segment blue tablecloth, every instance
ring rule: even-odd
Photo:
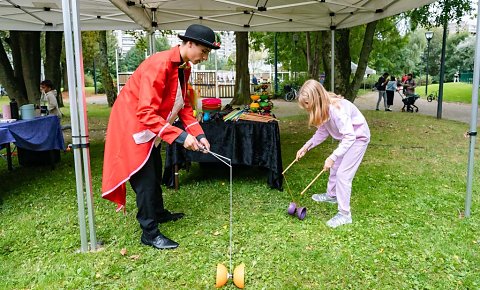
[[[17,147],[34,151],[59,150],[63,150],[65,147],[60,121],[57,116],[51,115],[52,116],[38,117],[31,120],[20,120],[10,123],[0,123],[0,144],[9,143],[15,143]]]
[[[2,144],[15,142],[15,141],[14,137],[13,137],[8,129],[9,128],[0,128],[0,145]]]

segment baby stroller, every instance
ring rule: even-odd
[[[415,101],[420,98],[419,95],[415,94],[405,94],[405,96],[402,92],[402,89],[398,89],[397,91],[400,96],[402,97],[402,101],[404,105],[401,111],[404,112],[418,112],[419,110],[417,106],[415,105]]]

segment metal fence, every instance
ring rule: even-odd
[[[234,80],[228,81],[219,81],[215,71],[193,71],[190,77],[190,81],[194,89],[200,98],[206,98],[211,97],[228,98],[234,98]],[[126,83],[132,72],[123,72],[118,74],[118,82],[120,90]],[[254,86],[252,83],[249,91],[254,92]],[[267,84],[269,88],[266,90],[271,91],[271,85]],[[217,86],[218,88],[218,94],[217,91]]]
[[[459,78],[460,82],[471,83],[469,84],[473,83],[473,71],[468,71],[466,72],[460,72],[460,74]]]

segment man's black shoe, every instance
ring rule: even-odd
[[[157,222],[160,223],[165,223],[171,221],[175,221],[180,219],[184,217],[184,213],[175,213],[167,212],[159,218]]]
[[[174,249],[178,247],[179,245],[178,243],[166,237],[161,234],[152,239],[148,239],[144,234],[142,234],[141,239],[141,241],[143,244],[151,246],[157,249]]]

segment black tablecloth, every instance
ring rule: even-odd
[[[232,165],[260,166],[268,169],[268,185],[272,188],[282,190],[283,179],[282,174],[283,169],[282,165],[280,135],[279,127],[277,122],[273,122],[265,123],[240,120],[236,122],[213,121],[200,124],[201,125],[211,146],[211,151],[232,159]],[[174,188],[174,165],[178,165],[181,168],[185,167],[187,162],[219,162],[216,158],[211,155],[187,150],[181,145],[176,143],[166,146],[166,157],[163,178],[163,184]],[[174,125],[181,127],[180,123]]]

